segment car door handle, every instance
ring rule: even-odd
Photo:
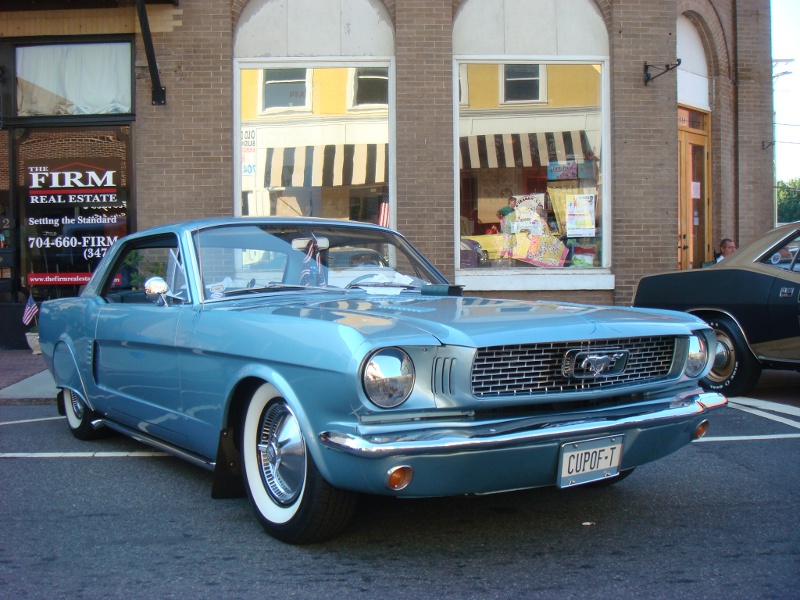
[[[780,289],[779,297],[782,298],[787,298],[792,297],[794,292],[794,288],[786,287],[784,287]]]

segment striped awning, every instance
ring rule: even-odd
[[[592,149],[585,131],[577,131],[492,134],[460,137],[460,168],[465,169],[494,168],[506,168],[544,166],[555,163],[565,164],[569,162],[582,163],[592,159]]]
[[[277,148],[267,148],[264,181],[264,187],[318,187],[377,184],[386,182],[388,171],[388,144],[337,144],[327,145]]]

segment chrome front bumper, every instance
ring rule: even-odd
[[[372,433],[361,435],[332,431],[319,433],[319,440],[327,448],[362,458],[374,458],[478,451],[522,447],[547,443],[566,438],[573,440],[580,438],[634,430],[650,429],[664,425],[691,421],[727,404],[727,399],[719,393],[695,390],[658,402],[648,402],[637,411],[636,406],[579,413],[567,416],[553,415],[513,419],[469,426],[435,427],[421,430]]]

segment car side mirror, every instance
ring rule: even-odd
[[[166,305],[167,303],[166,297],[169,291],[169,286],[163,278],[155,276],[148,279],[145,283],[145,294],[148,300],[160,305]]]

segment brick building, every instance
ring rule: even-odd
[[[0,1],[0,215],[3,235],[0,262],[0,346],[14,347],[22,337],[21,310],[30,291],[37,300],[75,293],[108,244],[123,233],[174,220],[207,215],[301,214],[387,223],[404,233],[450,278],[471,294],[628,305],[639,277],[650,272],[701,267],[725,236],[744,245],[773,226],[772,163],[772,98],[769,0],[228,0],[74,0],[68,4],[46,0]]]

